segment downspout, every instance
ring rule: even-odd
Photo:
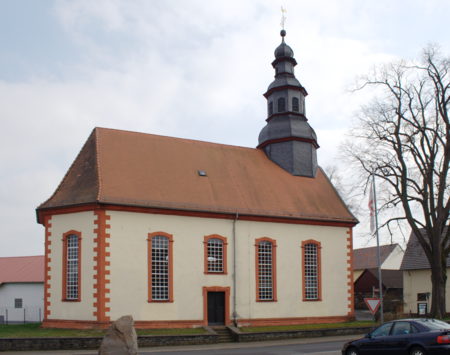
[[[236,293],[236,230],[235,225],[239,215],[240,214],[236,213],[236,216],[233,222],[233,234],[234,260],[234,288],[233,286],[234,292],[234,310],[233,314],[234,318],[234,326],[237,327],[237,315],[236,310],[237,306]]]

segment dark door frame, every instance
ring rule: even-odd
[[[208,287],[204,286],[203,289],[203,325],[206,326],[208,325],[207,299],[207,297],[208,292],[224,292],[225,294],[225,325],[230,325],[230,287],[224,287],[216,286]]]

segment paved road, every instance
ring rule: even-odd
[[[341,355],[340,351],[343,345],[346,341],[360,338],[364,335],[352,335],[348,336],[340,336],[316,338],[289,339],[283,340],[246,343],[227,343],[206,345],[190,346],[159,347],[155,348],[139,348],[139,354],[143,355],[147,354],[158,355],[210,355],[242,355],[313,355]],[[16,352],[2,352],[1,355],[97,355],[97,352],[92,350],[81,350],[75,351],[66,350],[62,351],[38,351]]]
[[[340,341],[336,341],[334,342],[304,344],[299,344],[281,345],[261,347],[239,348],[218,349],[200,350],[173,351],[157,352],[146,352],[145,349],[141,350],[138,354],[150,354],[155,355],[159,354],[164,355],[207,355],[211,354],[218,355],[289,355],[300,354],[304,355],[308,354],[325,355],[340,355],[342,347],[344,342]]]

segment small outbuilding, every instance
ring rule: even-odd
[[[42,255],[38,256],[6,257],[0,257],[0,324],[9,323],[40,322],[43,318],[44,314],[44,265],[45,257]]]

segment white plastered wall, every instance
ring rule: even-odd
[[[403,295],[405,304],[404,307],[404,312],[407,313],[411,312],[416,313],[418,312],[417,307],[417,303],[427,303],[424,301],[417,301],[417,293],[424,293],[432,291],[431,276],[431,269],[424,269],[422,270],[415,270],[403,271],[403,282],[404,286]],[[447,281],[446,292],[446,298],[447,312],[450,312],[450,285]],[[427,306],[431,308],[431,298]],[[450,271],[450,268],[447,268],[447,275]]]
[[[23,322],[25,316],[25,322],[38,322],[42,320],[44,315],[44,282],[29,283],[23,282],[25,283],[4,283],[0,285],[0,316],[4,316],[4,320],[5,322],[7,317],[9,322]],[[15,308],[15,299],[22,299],[22,308]],[[8,317],[6,315],[6,310],[8,310]]]
[[[361,269],[363,270],[354,270],[353,277],[353,282],[355,282],[364,271],[366,269]]]
[[[233,311],[233,220],[149,214],[114,211],[106,211],[111,216],[110,225],[111,278],[110,291],[111,321],[125,314],[132,314],[135,320],[157,321],[170,320],[203,320],[203,286],[213,286],[230,287],[230,317]],[[349,274],[347,228],[241,221],[237,220],[236,224],[237,254],[237,308],[238,318],[277,318],[347,316],[350,304],[347,282]],[[148,257],[147,242],[148,234],[160,231],[173,235],[173,246],[174,270],[173,274],[174,294],[174,303],[148,303]],[[278,302],[256,302],[255,265],[255,239],[263,237],[275,239],[277,244],[277,280]],[[312,239],[321,242],[322,276],[322,302],[302,302],[302,272],[301,267],[302,241]],[[228,239],[228,275],[204,275],[204,235],[218,234]]]
[[[382,269],[393,270],[399,270],[403,259],[404,253],[403,249],[398,244],[397,246],[390,254],[383,263],[381,267]]]
[[[97,253],[94,253],[94,239],[96,235],[93,230],[98,227],[94,223],[97,217],[96,217],[92,211],[77,213],[54,215],[49,222],[51,223],[49,241],[51,241],[49,248],[51,252],[49,256],[51,260],[49,264],[50,268],[49,292],[51,297],[47,298],[50,302],[48,319],[89,320],[97,320],[93,315],[94,310],[94,257]],[[72,230],[81,232],[81,289],[81,302],[63,302],[62,288],[63,254],[63,234]]]

